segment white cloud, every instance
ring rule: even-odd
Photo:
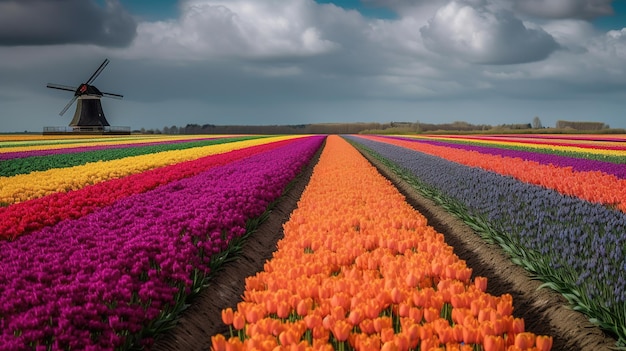
[[[492,10],[485,6],[473,6],[469,2],[453,1],[439,9],[436,13],[420,31],[426,47],[435,52],[470,62],[482,64],[512,64],[536,61],[545,59],[558,48],[558,44],[550,35],[540,28],[533,28],[526,25],[511,12],[504,10]]]
[[[178,58],[191,56],[200,59],[211,57],[227,57],[232,56],[253,58],[295,56],[308,56],[326,53],[337,48],[338,44],[326,39],[317,26],[315,13],[318,9],[316,4],[311,0],[266,0],[262,1],[246,0],[191,0],[180,4],[181,17],[176,20],[141,23],[138,29],[139,36],[136,41],[135,53],[139,54],[154,51],[160,54]]]

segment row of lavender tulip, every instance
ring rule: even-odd
[[[548,272],[559,286],[575,294],[577,299],[585,304],[580,309],[590,309],[599,323],[610,325],[613,332],[622,330],[621,340],[626,343],[626,323],[624,307],[626,303],[626,214],[599,204],[594,204],[541,187],[521,182],[511,178],[477,168],[465,166],[440,158],[393,145],[355,137],[347,137],[375,152],[408,172],[421,183],[462,204],[471,217],[486,219],[491,228],[495,228],[520,250],[529,254],[534,254],[540,261],[530,263],[544,272]],[[539,267],[544,261],[547,267]]]
[[[575,171],[599,171],[607,174],[611,174],[621,179],[626,179],[626,165],[589,159],[563,156],[559,155],[511,149],[505,148],[474,145],[463,143],[449,142],[433,140],[418,140],[411,138],[406,138],[396,137],[399,139],[413,141],[433,145],[442,146],[471,151],[475,151],[480,153],[494,155],[499,155],[503,157],[510,157],[533,161],[547,165],[551,164],[558,167],[570,167]]]
[[[208,170],[195,176],[175,181],[148,192],[124,198],[107,207],[75,220],[66,220],[11,242],[0,242],[0,279],[4,285],[0,293],[0,344],[7,350],[19,350],[38,347],[56,349],[113,349],[121,347],[127,340],[177,302],[177,296],[188,294],[194,272],[199,271],[206,273],[211,256],[223,250],[231,240],[244,234],[247,220],[261,215],[270,203],[278,198],[285,187],[311,159],[323,141],[322,136],[300,138],[294,143]]]

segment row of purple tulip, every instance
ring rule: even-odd
[[[279,197],[285,187],[311,159],[323,141],[322,135],[298,139],[295,143],[209,170],[195,176],[170,183],[148,192],[124,198],[107,207],[75,220],[66,220],[11,242],[0,242],[0,279],[4,285],[0,293],[0,344],[7,350],[48,348],[55,349],[113,349],[121,347],[130,336],[137,333],[165,310],[177,303],[176,298],[189,293],[193,275],[196,269],[206,273],[211,255],[225,249],[230,240],[245,233],[247,220],[261,215],[270,203]]]

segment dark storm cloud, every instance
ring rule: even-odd
[[[612,6],[613,0],[515,0],[515,8],[520,11],[527,14],[543,18],[556,19],[583,19],[588,20],[602,16],[613,15],[613,10]]]
[[[99,6],[94,0],[0,0],[0,46],[39,45],[74,44],[90,44],[109,47],[123,47],[129,45],[135,37],[137,25],[136,21],[121,5],[118,0],[107,0],[104,7]]]

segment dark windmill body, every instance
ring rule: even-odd
[[[108,64],[109,60],[105,59],[102,63],[86,82],[81,84],[77,87],[49,83],[47,86],[49,88],[73,92],[74,95],[61,111],[59,115],[63,116],[75,101],[76,103],[76,109],[72,120],[69,125],[72,132],[111,132],[110,125],[106,118],[101,105],[101,97],[108,97],[121,99],[124,95],[102,92],[92,84]]]

